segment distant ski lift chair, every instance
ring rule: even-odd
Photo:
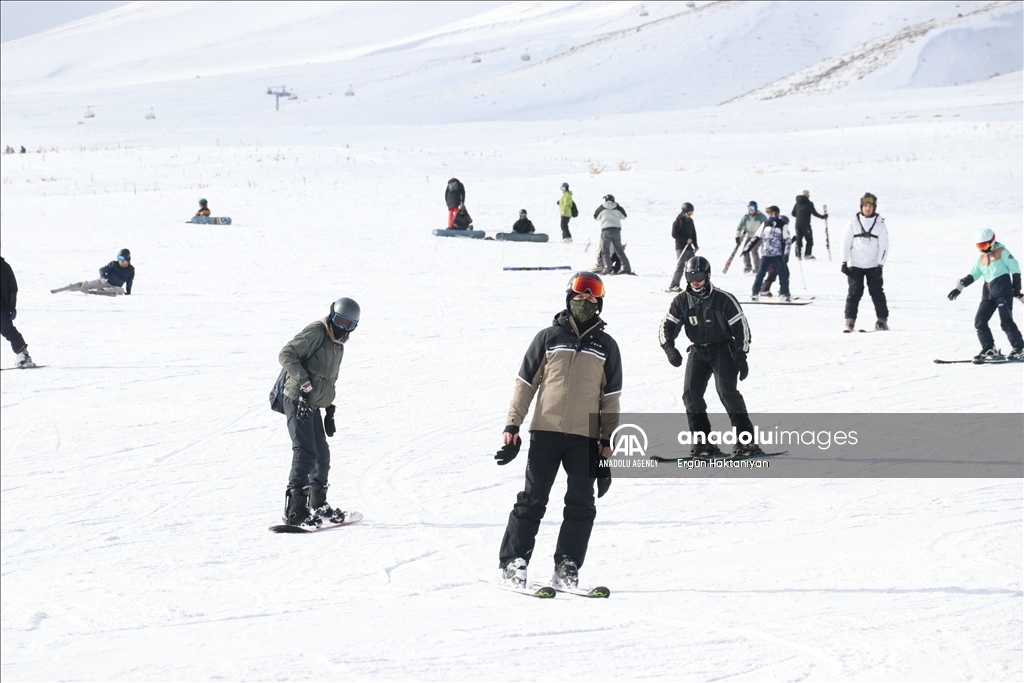
[[[530,61],[530,56],[527,49],[527,51],[524,51],[523,55],[521,56],[521,60],[524,61]]]
[[[149,113],[145,114],[147,115],[145,116],[146,120],[154,120],[156,117],[154,111],[153,113],[153,108],[151,108]]]
[[[88,106],[84,115],[84,118],[94,118],[95,114],[93,113],[89,107]]]
[[[639,16],[643,17],[648,16],[648,13],[644,6],[645,5],[641,5],[639,11]]]
[[[350,97],[355,95],[354,91],[352,86],[350,85],[348,89],[345,93],[345,96],[349,96]]]
[[[472,63],[480,63],[481,61],[481,59],[479,55],[475,55],[472,60]]]

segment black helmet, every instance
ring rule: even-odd
[[[689,202],[684,202],[682,206],[682,212],[685,213],[694,211],[694,206]]]
[[[750,200],[748,203],[748,210],[752,207],[755,211],[758,207],[758,203],[754,200]]]
[[[705,285],[699,290],[694,289],[697,294],[702,293],[710,284],[711,267],[709,261],[705,258],[701,256],[693,256],[687,261],[684,274],[686,280],[690,285],[693,290],[693,282],[705,281]]]
[[[527,217],[527,210],[525,209],[521,209],[519,212],[520,217]]]
[[[569,187],[568,183],[564,182],[561,185],[561,189],[565,191],[569,191]]]
[[[129,261],[131,260],[131,254],[129,249],[125,248],[119,251],[117,255],[119,260],[123,257],[124,260]]]
[[[615,202],[615,199],[613,195],[609,194],[603,197],[603,201],[606,201]]]
[[[360,316],[360,306],[352,299],[343,297],[338,299],[332,304],[329,319],[332,325],[348,334],[355,329],[358,324]]]
[[[569,280],[566,287],[566,307],[569,308],[569,301],[577,294],[581,294],[588,293],[596,297],[598,301],[598,313],[602,310],[605,291],[603,282],[599,275],[593,272],[587,271],[581,271],[572,275]]]

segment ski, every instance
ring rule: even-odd
[[[722,271],[723,275],[727,273],[736,255],[739,250],[741,245],[746,240],[742,240],[741,243],[737,243],[732,252],[728,258]]]
[[[317,528],[311,529],[300,526],[284,524],[274,525],[269,527],[269,531],[276,533],[312,533],[329,530],[346,526],[356,523],[363,520],[363,515],[359,512],[354,511],[347,512],[344,520],[338,523],[326,522]]]
[[[883,330],[873,329],[875,330],[859,329],[858,328],[858,333],[872,333],[877,332],[890,331],[889,329]]]
[[[1024,361],[1016,359],[1011,359],[1003,357],[998,359],[988,360],[962,359],[952,360],[935,359],[933,362],[937,364],[974,364],[978,365],[995,364],[1018,363]]]
[[[735,456],[723,453],[715,456],[685,456],[677,458],[669,458],[658,456],[651,456],[649,459],[656,462],[669,463],[674,463],[680,461],[688,462],[693,461],[726,460],[739,461],[762,458],[763,457],[774,457],[788,454],[788,451],[780,451],[778,452],[769,452],[739,456]]]
[[[608,598],[610,595],[610,590],[604,586],[598,586],[588,589],[580,589],[562,588],[554,586],[550,586],[543,584],[532,584],[530,586],[542,589],[547,588],[555,591],[559,593],[563,593],[588,598]]]
[[[499,589],[517,593],[524,596],[545,599],[555,598],[557,594],[555,590],[549,586],[518,588],[514,586],[498,582],[481,579],[479,581]]]
[[[765,305],[788,306],[793,306],[808,305],[814,302],[813,298],[808,298],[794,297],[789,301],[784,301],[778,298],[764,299],[760,299],[756,301],[740,301],[741,305]]]
[[[11,370],[21,370],[36,369],[48,367],[48,365],[40,365],[34,364],[34,365],[22,367],[15,366],[15,367],[4,368],[0,368],[0,370],[4,371]]]
[[[955,360],[949,360],[935,359],[933,362],[937,364],[956,364],[960,363],[967,364],[971,364],[975,362],[971,359]]]

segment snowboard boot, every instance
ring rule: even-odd
[[[502,582],[515,588],[525,588],[527,584],[527,562],[522,558],[516,558],[506,564],[502,570]]]
[[[317,528],[322,525],[320,518],[309,510],[307,494],[304,488],[287,489],[285,511],[282,518],[285,524],[307,528]]]
[[[578,566],[570,557],[563,556],[556,566],[551,582],[551,585],[556,588],[574,590],[578,590]]]
[[[889,329],[887,323],[887,319],[883,318],[880,318],[876,320],[875,329],[877,331],[888,331]]]
[[[36,365],[31,358],[26,345],[19,351],[16,357],[17,368],[31,368],[36,367]]]
[[[1007,360],[1016,361],[1024,361],[1024,349],[1012,349],[1010,353],[1006,357]]]
[[[853,319],[845,319],[845,326],[843,332],[846,333],[852,333],[854,330],[856,321]]]
[[[743,444],[737,443],[734,447],[732,453],[732,458],[737,459],[741,459],[759,456],[765,453],[761,447],[753,443],[747,444]]]
[[[718,446],[711,444],[695,444],[691,446],[690,453],[690,458],[704,458],[719,457],[724,455]]]
[[[312,513],[318,516],[324,521],[337,524],[343,522],[346,516],[345,512],[339,509],[332,508],[326,500],[328,485],[320,487],[314,485],[309,488],[309,507]]]
[[[976,362],[989,362],[997,360],[1002,360],[1003,358],[1002,354],[994,348],[987,348],[989,349],[984,349],[972,359]]]

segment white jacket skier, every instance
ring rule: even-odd
[[[885,222],[881,216],[876,214],[870,217],[866,217],[859,212],[851,221],[845,232],[843,240],[843,252],[842,261],[852,267],[864,269],[870,269],[885,265],[889,249],[889,238]]]

